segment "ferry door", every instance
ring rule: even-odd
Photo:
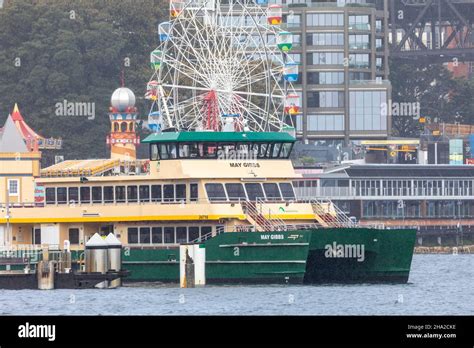
[[[60,236],[59,225],[57,224],[42,224],[41,227],[41,243],[51,245],[60,246]]]
[[[6,244],[6,239],[5,241],[6,235],[5,230],[5,226],[0,226],[0,246],[5,246]]]

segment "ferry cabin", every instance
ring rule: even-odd
[[[172,132],[151,134],[144,142],[149,144],[151,157],[147,160],[124,161],[111,159],[103,160],[66,161],[42,170],[39,177],[30,174],[34,181],[36,196],[31,189],[23,192],[19,199],[10,205],[8,214],[1,217],[0,245],[19,245],[30,244],[62,247],[65,240],[70,240],[71,249],[80,250],[94,233],[99,232],[104,235],[113,231],[125,246],[141,248],[166,248],[183,243],[206,239],[224,231],[228,232],[249,230],[264,231],[282,223],[295,225],[312,224],[317,220],[313,205],[297,201],[292,182],[301,178],[294,170],[289,158],[295,139],[287,133],[217,132]]]

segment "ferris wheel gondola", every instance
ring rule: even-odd
[[[288,108],[289,102],[293,100],[296,93],[292,84],[298,77],[298,67],[287,54],[292,48],[292,35],[280,28],[282,17],[281,6],[270,5],[254,0],[228,0],[225,4],[217,0],[196,0],[192,1],[170,0],[170,21],[159,25],[160,46],[151,53],[151,65],[154,72],[147,88],[147,96],[152,102],[150,113],[149,124],[156,123],[158,111],[161,124],[160,129],[230,130],[279,131],[294,123],[293,119],[297,108]]]

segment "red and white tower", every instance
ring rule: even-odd
[[[140,137],[136,134],[137,118],[137,109],[135,106],[136,99],[134,93],[129,89],[125,87],[122,87],[115,90],[111,98],[111,105],[109,114],[109,118],[111,123],[111,131],[107,138],[107,144],[111,146],[111,159],[130,160],[136,160],[136,147],[140,142]]]

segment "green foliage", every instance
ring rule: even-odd
[[[0,12],[0,123],[4,121],[17,101],[23,115],[32,128],[45,137],[63,137],[63,149],[57,153],[44,151],[45,164],[51,164],[51,157],[57,154],[64,155],[66,159],[76,159],[108,156],[105,139],[110,127],[107,113],[112,92],[121,85],[122,69],[124,73],[126,86],[135,92],[141,119],[145,119],[150,105],[142,97],[152,72],[149,67],[149,53],[158,45],[157,24],[168,19],[167,2],[150,0],[126,1],[77,1],[65,0],[43,1],[24,0],[12,2]],[[95,102],[96,117],[93,121],[84,117],[55,116],[55,104],[66,99],[70,102]],[[125,59],[129,60],[131,66],[125,66]],[[15,66],[18,57],[21,66]],[[140,152],[147,152],[144,146]]]
[[[467,123],[474,121],[474,103],[472,99],[474,92],[474,85],[472,81],[453,79],[451,72],[440,63],[434,64],[427,64],[423,61],[415,61],[408,64],[393,58],[390,68],[390,78],[392,85],[392,98],[394,103],[403,103],[420,102],[421,117],[429,117],[432,121],[445,122],[452,122],[459,121]],[[419,122],[411,117],[393,117],[393,136],[419,136],[421,129]]]

